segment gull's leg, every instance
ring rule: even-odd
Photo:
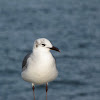
[[[47,100],[47,95],[48,87],[48,83],[46,83],[46,100]]]
[[[34,100],[35,100],[35,90],[34,92],[35,88],[35,87],[33,83],[32,82],[32,86],[33,92]]]

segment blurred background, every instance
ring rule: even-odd
[[[55,81],[49,83],[48,100],[100,100],[100,0],[0,0],[0,100],[33,100],[33,93],[31,87],[31,83],[25,82],[21,77],[22,65],[22,61],[25,55],[32,50],[33,43],[35,39],[43,37],[48,39],[57,47],[61,50],[61,53],[56,52],[52,51],[53,54],[56,58],[57,63],[57,67],[59,71],[59,75]],[[36,86],[35,90],[36,100],[45,100],[45,85],[40,86]]]

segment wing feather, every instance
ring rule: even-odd
[[[22,70],[25,70],[27,67],[27,61],[31,54],[32,53],[28,53],[24,58],[22,64]]]

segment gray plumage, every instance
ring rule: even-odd
[[[31,53],[28,53],[24,58],[22,64],[22,70],[24,71],[27,67],[27,59],[30,57]]]

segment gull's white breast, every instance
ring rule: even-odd
[[[29,59],[28,60],[28,66],[26,70],[22,72],[22,78],[26,81],[31,82],[35,84],[43,84],[49,82],[53,80],[57,77],[58,73],[57,68],[56,70],[56,65],[55,60],[51,54],[51,53],[44,54],[42,53],[41,55],[37,56],[31,55]]]

